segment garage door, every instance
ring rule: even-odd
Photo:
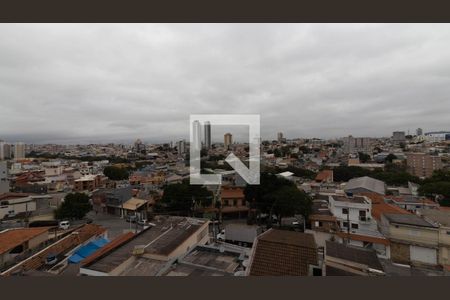
[[[410,249],[410,253],[411,261],[414,261],[429,264],[433,264],[433,265],[437,264],[437,254],[436,249],[426,248],[425,247],[413,246],[411,244]]]

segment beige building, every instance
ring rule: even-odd
[[[391,260],[396,263],[419,265],[429,265],[434,266],[439,264],[439,227],[436,225],[416,215],[410,214],[403,214],[387,213],[381,215],[381,219],[379,225],[381,231],[390,241]]]
[[[25,144],[21,142],[19,142],[14,145],[14,159],[17,160],[24,159],[25,157]]]
[[[442,168],[442,162],[440,156],[433,156],[428,154],[422,153],[407,153],[407,166],[408,172],[412,175],[422,178],[424,178],[432,176],[433,172]]]
[[[229,149],[232,143],[232,134],[230,133],[226,133],[224,136],[224,147],[227,149]]]

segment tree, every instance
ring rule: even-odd
[[[421,195],[431,197],[437,197],[439,200],[440,205],[445,206],[450,206],[450,182],[446,181],[440,181],[436,182],[432,182],[426,183],[420,186],[418,191]]]
[[[392,163],[393,160],[397,159],[397,156],[391,153],[392,154],[390,154],[385,158],[385,162]]]
[[[366,162],[370,161],[371,158],[370,155],[366,154],[362,152],[358,152],[359,159],[362,163],[366,163]]]
[[[164,189],[163,195],[161,200],[156,209],[160,211],[174,212],[187,215],[191,213],[195,205],[203,207],[207,207],[211,205],[213,197],[213,193],[204,187],[200,185],[192,185],[187,181],[183,181],[182,183],[176,184],[167,185]]]
[[[109,166],[105,167],[103,172],[109,179],[114,180],[125,180],[129,178],[129,173],[126,169],[114,166]]]
[[[82,219],[92,208],[90,201],[89,196],[83,193],[70,193],[65,196],[64,201],[59,208],[55,210],[55,215],[56,219]]]
[[[276,214],[280,222],[282,217],[292,216],[298,212],[306,217],[311,212],[312,201],[308,195],[301,191],[290,181],[268,173],[262,173],[260,179],[260,185],[247,185],[244,191],[245,199],[252,204],[252,208],[256,208],[260,213],[269,214],[269,216]]]

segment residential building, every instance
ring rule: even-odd
[[[19,262],[21,258],[25,257],[26,254],[29,253],[43,245],[49,238],[49,227],[38,227],[36,228],[21,228],[4,230],[0,232],[0,270],[3,270],[7,266]]]
[[[232,144],[232,134],[230,133],[226,133],[224,136],[224,148],[226,149],[230,149],[230,148]]]
[[[407,153],[407,169],[410,174],[416,176],[420,178],[424,178],[431,177],[434,171],[444,168],[440,157],[431,155],[424,153]]]
[[[190,146],[191,148],[191,152],[192,154],[192,150],[199,151],[200,151],[202,147],[201,136],[201,125],[199,121],[197,120],[195,120],[192,125],[192,142]]]
[[[270,229],[257,237],[253,245],[249,260],[249,266],[246,270],[246,274],[252,276],[305,276],[312,275],[312,269],[318,266],[319,261],[318,256],[318,250],[313,234],[284,230]]]
[[[91,276],[156,276],[166,272],[175,260],[199,245],[204,245],[209,239],[209,221],[201,219],[197,219],[182,217],[175,217],[159,216],[152,221],[153,225],[143,230],[137,234],[117,237],[118,241],[112,241],[97,253],[95,253],[83,263],[80,268],[80,274]]]
[[[323,183],[331,183],[334,181],[333,174],[333,170],[322,170],[316,175],[315,180],[316,182]]]
[[[382,213],[379,225],[381,232],[390,240],[391,252],[391,260],[396,263],[419,265],[429,265],[434,266],[438,264],[439,236],[439,231],[438,226],[416,215],[412,214]]]
[[[239,218],[246,215],[249,211],[249,207],[247,206],[244,193],[244,189],[240,187],[230,186],[222,186],[220,191],[221,209],[221,214],[226,214],[230,216],[235,216]]]
[[[25,157],[25,144],[22,142],[17,142],[14,146],[14,159],[17,160],[24,159]]]
[[[5,161],[0,161],[0,194],[9,192],[10,190],[10,186],[8,178],[8,171],[7,162]]]
[[[4,194],[0,194],[0,219],[7,219],[24,218],[28,216],[33,212],[36,211],[36,200],[28,194],[16,193],[6,193]]]
[[[323,274],[326,276],[383,276],[386,275],[375,251],[370,249],[367,249],[330,241],[326,241],[324,264],[323,265]]]
[[[403,131],[395,131],[394,133],[393,131],[392,140],[393,142],[398,143],[405,142],[406,138],[405,136],[405,132]]]
[[[372,139],[367,137],[353,137],[351,134],[350,136],[343,138],[344,145],[343,146],[344,153],[349,154],[351,154],[361,152],[366,153],[370,153],[372,149]]]
[[[423,134],[423,129],[421,128],[417,128],[416,131],[416,135],[418,136],[422,136]]]
[[[185,153],[186,153],[186,144],[185,140],[181,140],[177,142],[177,151],[179,155],[181,155]]]
[[[280,143],[284,142],[283,132],[282,134],[282,132],[278,132],[277,135],[277,141]]]
[[[349,180],[345,186],[345,191],[346,193],[350,193],[355,195],[361,193],[370,192],[374,192],[381,195],[384,195],[386,190],[386,186],[384,182],[367,176],[363,176],[365,177],[352,178],[354,179]]]
[[[204,135],[205,147],[206,149],[210,149],[211,147],[211,125],[209,121],[205,121],[204,126]]]
[[[81,178],[74,181],[74,190],[78,192],[87,191],[93,191],[101,186],[102,180],[102,176],[98,175],[86,175],[82,177]]]
[[[342,231],[350,233],[363,234],[376,236],[380,235],[377,230],[376,222],[372,218],[371,210],[372,208],[372,204],[370,199],[364,196],[331,195],[330,194],[328,199],[330,212],[336,217]]]
[[[11,158],[11,146],[8,144],[2,141],[0,141],[0,161],[2,160],[6,160]]]
[[[417,212],[418,215],[422,217],[426,220],[438,226],[439,226],[438,247],[439,247],[438,256],[438,263],[448,270],[450,266],[450,209],[419,209]]]

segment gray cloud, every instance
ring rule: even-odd
[[[0,138],[30,142],[62,142],[129,141],[137,138],[157,142],[187,138],[189,114],[208,113],[260,113],[263,138],[274,139],[277,131],[283,131],[287,137],[338,137],[350,134],[358,136],[389,136],[393,130],[413,130],[419,126],[427,130],[449,130],[448,116],[450,111],[450,25],[444,24],[219,24],[120,24],[110,25],[88,24],[1,24],[0,29]]]

